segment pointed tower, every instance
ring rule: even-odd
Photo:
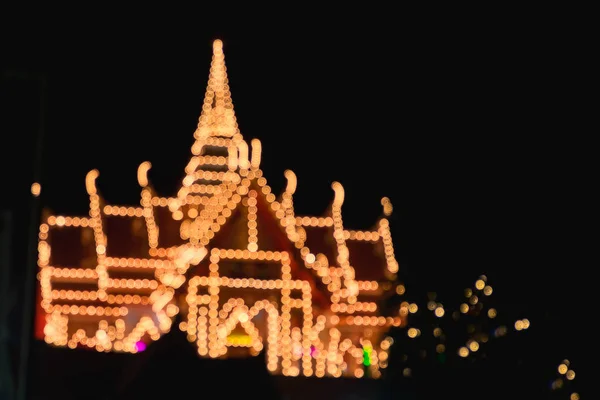
[[[179,198],[192,194],[220,193],[221,184],[238,183],[240,178],[236,171],[240,167],[245,170],[249,167],[248,154],[248,145],[243,139],[238,127],[229,87],[221,39],[213,42],[213,53],[207,88],[197,128],[194,133],[195,141],[191,149],[193,155],[186,168],[182,187],[178,194]]]
[[[195,141],[191,148],[192,156],[186,168],[182,186],[169,206],[174,218],[182,221],[180,231],[182,239],[189,242],[192,246],[205,246],[230,214],[227,209],[233,209],[237,200],[236,191],[243,176],[247,176],[251,165],[249,158],[249,146],[240,133],[233,106],[227,75],[222,40],[215,40],[213,44],[213,53],[207,88],[197,128],[194,133]]]

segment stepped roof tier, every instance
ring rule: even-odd
[[[285,375],[377,377],[385,366],[391,340],[384,335],[389,327],[405,325],[405,315],[396,310],[390,315],[377,304],[391,294],[398,269],[387,216],[393,211],[389,198],[381,199],[382,215],[370,230],[348,230],[343,220],[344,187],[334,181],[331,205],[324,216],[302,216],[295,213],[294,196],[298,182],[294,172],[286,170],[287,187],[280,195],[273,193],[260,167],[262,151],[258,138],[247,142],[240,133],[233,106],[221,40],[215,40],[205,99],[180,189],[171,197],[160,197],[150,183],[151,162],[142,162],[137,171],[142,196],[139,206],[107,205],[96,188],[97,170],[90,171],[85,179],[90,201],[89,217],[47,215],[40,227],[38,334],[50,344],[72,348],[94,348],[99,351],[138,352],[171,329],[176,316],[181,316],[178,326],[197,347],[199,355],[213,358],[259,354],[265,348],[268,370]]]

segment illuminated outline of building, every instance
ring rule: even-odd
[[[51,345],[91,348],[101,351],[138,352],[172,328],[173,318],[181,312],[182,322],[178,325],[197,346],[199,355],[213,358],[257,354],[265,349],[267,368],[273,373],[289,376],[363,376],[378,377],[387,364],[387,352],[393,341],[384,334],[392,326],[405,326],[406,306],[391,315],[382,315],[376,302],[391,293],[398,268],[389,227],[390,199],[382,198],[383,214],[373,230],[361,231],[346,230],[341,217],[345,191],[339,182],[331,184],[335,196],[324,217],[296,216],[292,200],[298,180],[291,170],[284,171],[288,185],[279,197],[272,193],[260,168],[261,144],[256,138],[248,145],[238,130],[228,83],[221,40],[214,41],[208,85],[185,176],[176,197],[158,197],[148,180],[149,161],[138,167],[138,181],[141,187],[141,207],[105,205],[94,184],[100,173],[92,169],[85,179],[90,201],[89,218],[46,215],[39,232],[39,291],[38,335]]]

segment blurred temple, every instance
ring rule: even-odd
[[[146,161],[139,166],[140,206],[107,205],[96,188],[97,170],[89,171],[85,183],[89,198],[89,216],[60,216],[46,210],[39,231],[39,280],[35,335],[52,346],[95,350],[99,352],[140,353],[172,329],[192,343],[199,356],[218,359],[263,355],[268,372],[289,377],[381,377],[392,341],[387,330],[407,324],[399,307],[386,307],[386,299],[393,295],[398,265],[394,254],[388,218],[393,208],[388,198],[381,199],[382,215],[371,230],[356,231],[345,228],[342,216],[344,190],[341,183],[333,182],[333,200],[324,216],[296,216],[293,196],[298,182],[294,173],[286,170],[287,188],[279,195],[273,194],[260,168],[261,144],[256,138],[248,144],[238,129],[231,98],[221,41],[216,39],[204,103],[181,188],[171,197],[161,197],[153,188],[148,177],[151,164]]]

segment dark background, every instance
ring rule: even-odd
[[[347,229],[368,229],[381,213],[380,198],[388,195],[393,202],[392,233],[403,279],[411,297],[424,305],[426,291],[434,291],[448,308],[461,304],[463,288],[471,287],[480,274],[488,275],[500,313],[532,321],[523,355],[510,356],[544,362],[534,365],[551,379],[563,357],[581,366],[594,341],[591,328],[595,312],[592,298],[596,261],[591,232],[596,232],[592,135],[596,130],[592,114],[590,25],[571,16],[513,19],[463,16],[374,17],[366,24],[357,19],[334,18],[275,24],[220,25],[202,15],[188,19],[115,15],[98,18],[49,18],[41,14],[4,14],[2,48],[1,204],[17,210],[19,225],[26,226],[34,144],[38,121],[38,75],[46,78],[47,119],[43,149],[42,203],[59,214],[87,214],[84,175],[92,168],[100,169],[98,187],[109,203],[136,204],[140,201],[135,169],[144,160],[153,162],[150,179],[163,196],[174,194],[188,159],[208,75],[212,40],[222,38],[234,104],[241,131],[246,139],[259,138],[263,145],[262,170],[276,193],[284,188],[283,170],[293,169],[300,180],[294,201],[298,215],[323,213],[332,199],[331,181],[340,181],[347,192],[342,214]],[[23,277],[20,258],[24,250],[16,245],[14,282]],[[578,384],[591,379],[591,369],[576,368]],[[545,380],[531,385],[548,386]]]

